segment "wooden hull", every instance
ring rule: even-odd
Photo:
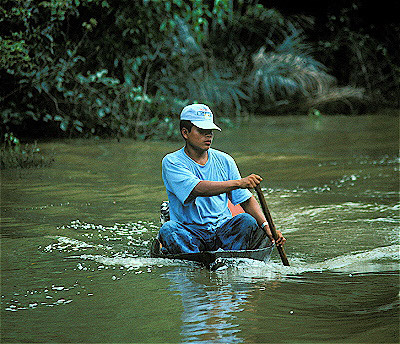
[[[262,261],[268,261],[270,258],[271,254],[273,250],[273,246],[271,246],[264,248],[260,249],[248,250],[228,250],[214,251],[215,254],[217,258],[245,258],[257,260]]]
[[[158,239],[154,239],[151,249],[151,257],[171,259],[178,259],[198,262],[203,264],[209,266],[214,263],[217,259],[238,258],[244,258],[257,260],[265,262],[269,260],[273,250],[274,246],[270,246],[265,248],[252,250],[229,250],[207,251],[196,253],[167,254],[162,253],[160,249],[160,244]]]

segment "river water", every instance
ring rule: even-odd
[[[159,228],[159,205],[166,197],[161,178],[160,161],[165,154],[181,147],[181,142],[136,142],[129,140],[64,140],[38,143],[45,155],[54,155],[55,162],[48,168],[2,171],[1,197],[1,342],[37,342],[228,343],[262,343],[266,342],[307,343],[399,343],[399,185],[398,116],[324,117],[288,117],[257,117],[237,128],[225,128],[215,136],[213,147],[231,153],[243,174],[256,173],[263,177],[262,188],[276,226],[287,238],[286,253],[292,266],[283,267],[275,251],[269,263],[247,260],[229,261],[223,269],[211,272],[195,263],[149,258],[149,244]]]

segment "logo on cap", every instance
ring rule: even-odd
[[[211,113],[207,108],[202,108],[204,109],[200,109],[197,113],[197,115],[202,116],[204,116],[206,120],[207,119],[211,118],[212,114]]]

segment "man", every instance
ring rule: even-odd
[[[242,179],[232,156],[211,148],[213,137],[213,130],[222,130],[213,122],[213,115],[209,107],[203,104],[192,104],[183,109],[180,116],[181,133],[186,142],[185,146],[179,150],[165,156],[162,162],[162,176],[168,194],[170,213],[170,221],[164,223],[159,232],[159,239],[164,253],[176,254],[183,253],[191,253],[221,249],[230,250],[241,250],[262,248],[269,245],[268,239],[274,243],[272,235],[262,211],[257,201],[248,189],[253,188],[261,182],[262,178],[254,173]],[[235,205],[239,203],[246,212],[233,217],[228,207],[228,199]],[[278,230],[278,236],[277,245],[283,245],[286,240]]]

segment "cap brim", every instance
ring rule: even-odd
[[[202,129],[213,129],[221,131],[221,129],[212,122],[206,121],[191,121],[193,125],[194,125]]]

